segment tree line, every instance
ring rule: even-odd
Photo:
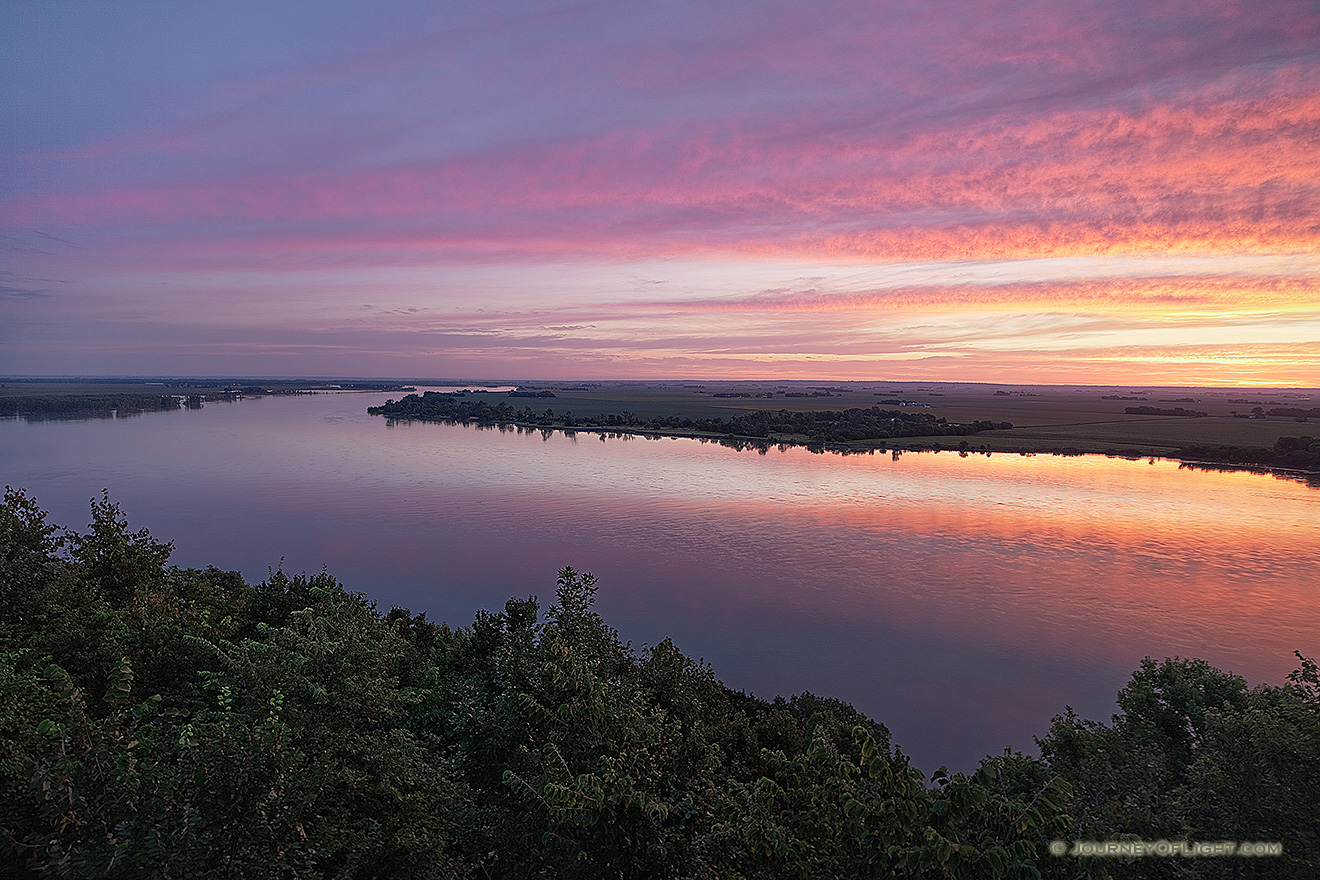
[[[1147,406],[1130,406],[1125,408],[1124,413],[1129,414],[1167,416],[1198,418],[1208,417],[1208,412],[1191,410],[1182,407],[1166,408]]]
[[[456,629],[398,607],[386,613],[327,574],[290,576],[280,571],[253,585],[234,572],[170,566],[171,545],[130,527],[108,495],[94,502],[86,534],[58,529],[26,493],[7,488],[0,514],[0,872],[15,877],[470,878],[857,878],[1312,877],[1320,852],[1320,673],[1308,658],[1284,684],[1255,686],[1197,660],[1145,661],[1119,695],[1120,713],[1107,724],[1085,721],[1066,709],[1039,741],[1041,758],[1010,751],[986,757],[972,773],[924,775],[910,765],[884,726],[837,700],[808,694],[767,700],[732,690],[669,641],[635,651],[596,613],[592,575],[562,569],[551,605],[520,597]],[[1179,839],[1281,841],[1284,855],[1258,859],[1109,859],[1050,855],[1052,840]]]
[[[173,395],[126,393],[122,394],[80,395],[32,395],[0,397],[0,414],[22,416],[26,418],[58,418],[96,416],[108,417],[113,413],[125,415],[156,411],[178,410],[181,406],[179,398]]]
[[[427,392],[422,395],[410,394],[400,400],[387,400],[385,405],[367,408],[369,413],[394,419],[483,424],[509,424],[530,428],[626,429],[662,433],[685,432],[773,442],[801,442],[810,445],[854,443],[903,437],[966,436],[989,430],[1011,429],[1011,422],[976,421],[964,424],[952,423],[928,413],[870,407],[831,411],[805,412],[755,410],[727,418],[694,418],[678,416],[643,418],[629,412],[588,416],[554,412],[548,408],[538,415],[528,405],[519,410],[502,401],[495,405],[460,394]]]
[[[1180,447],[1179,457],[1184,460],[1267,467],[1320,471],[1320,438],[1284,436],[1279,438],[1272,447],[1243,447],[1227,445],[1195,445]]]

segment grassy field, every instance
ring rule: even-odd
[[[942,383],[787,383],[715,382],[589,383],[587,389],[577,384],[544,382],[524,384],[526,388],[551,389],[555,398],[513,399],[508,403],[561,414],[591,415],[631,412],[642,418],[684,416],[692,418],[725,417],[757,409],[803,411],[894,405],[881,401],[899,400],[957,424],[981,420],[1012,422],[1012,430],[980,432],[970,439],[973,445],[1008,451],[1045,451],[1064,447],[1084,452],[1160,455],[1188,445],[1272,447],[1280,436],[1320,435],[1320,421],[1300,423],[1289,417],[1239,418],[1256,407],[1320,407],[1320,389],[1115,388],[1106,386],[1008,386]],[[1133,415],[1123,412],[1129,406],[1149,406],[1165,409],[1182,408],[1209,413],[1203,418]],[[901,446],[920,446],[940,442],[948,447],[949,437],[903,438]],[[786,397],[786,393],[830,393],[829,397]],[[742,393],[772,397],[715,397],[717,393]],[[489,394],[491,404],[508,399],[502,394]],[[1146,398],[1142,400],[1105,400],[1106,396]]]

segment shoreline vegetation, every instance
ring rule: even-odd
[[[206,402],[232,402],[248,398],[346,392],[391,392],[416,390],[413,386],[395,383],[353,382],[311,384],[288,380],[259,383],[198,384],[187,380],[152,383],[168,390],[164,393],[134,391],[91,394],[73,392],[37,394],[0,394],[0,418],[22,418],[28,422],[58,419],[123,418],[155,412],[202,408]]]
[[[532,430],[542,429],[627,432],[682,437],[704,437],[734,444],[753,445],[799,445],[821,449],[847,449],[861,443],[907,437],[942,437],[967,436],[990,430],[1007,430],[1013,426],[1007,422],[976,421],[970,424],[952,424],[927,412],[878,408],[802,412],[754,410],[727,418],[696,418],[681,416],[642,418],[629,411],[614,414],[574,415],[571,411],[558,416],[549,408],[538,414],[529,405],[518,409],[501,400],[493,406],[470,392],[426,392],[366,409],[369,414],[385,416],[389,419],[491,425],[505,424]]]
[[[1073,445],[1022,444],[1014,442],[1012,422],[977,419],[962,424],[937,416],[916,402],[887,399],[877,406],[802,411],[753,409],[726,416],[700,417],[678,414],[640,416],[630,410],[590,414],[546,408],[539,412],[519,398],[536,398],[542,403],[556,397],[553,391],[519,389],[501,394],[467,391],[414,393],[366,410],[392,421],[424,421],[537,431],[583,432],[701,439],[741,450],[801,446],[811,451],[850,454],[884,451],[953,451],[962,455],[991,453],[1083,455],[1088,451]],[[1194,443],[1171,448],[1110,447],[1097,454],[1135,459],[1160,457],[1179,460],[1184,466],[1208,469],[1258,471],[1320,485],[1320,437],[1279,435],[1271,447]],[[1144,407],[1124,407],[1125,415],[1204,419],[1207,412]],[[1320,408],[1277,407],[1272,411],[1295,422],[1320,413]],[[754,399],[752,393],[715,392],[713,397]],[[785,399],[808,397],[804,392],[786,392]],[[810,397],[832,397],[831,392],[813,392]]]
[[[253,585],[236,572],[170,566],[172,545],[133,529],[107,494],[94,501],[87,533],[59,529],[24,491],[6,487],[0,512],[0,873],[10,877],[671,878],[1016,878],[1311,877],[1320,855],[1320,667],[1305,655],[1285,683],[1255,686],[1199,660],[1146,658],[1117,696],[1119,712],[1107,723],[1083,720],[1066,706],[1037,741],[1040,758],[1009,750],[985,757],[974,772],[924,774],[911,765],[884,725],[836,699],[808,694],[768,700],[726,687],[709,665],[686,656],[669,640],[636,650],[594,611],[598,584],[590,574],[560,569],[553,603],[518,597],[455,628],[397,606],[386,613],[327,574],[290,576],[279,570]],[[1124,859],[1051,855],[1057,841],[1220,841],[1268,843],[1282,851],[1268,856]]]
[[[0,419],[112,418],[254,397],[357,391],[414,392],[425,386],[466,386],[471,390],[455,393],[458,404],[406,403],[413,394],[376,411],[386,418],[444,421],[527,430],[590,431],[599,434],[690,437],[745,449],[798,445],[820,452],[951,451],[961,454],[1102,455],[1132,459],[1172,459],[1190,468],[1262,472],[1320,486],[1320,431],[1307,429],[1320,418],[1320,389],[1065,386],[919,382],[703,381],[621,381],[496,383],[458,379],[419,379],[198,377],[48,378],[0,377]]]

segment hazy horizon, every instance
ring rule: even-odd
[[[960,381],[926,378],[903,379],[881,378],[856,379],[833,377],[786,378],[779,376],[751,376],[735,378],[714,376],[659,376],[642,379],[606,376],[540,376],[536,375],[484,376],[402,376],[329,374],[147,374],[22,374],[0,375],[0,381],[33,382],[58,381],[95,383],[99,380],[126,382],[130,380],[259,380],[321,382],[342,381],[415,384],[422,385],[549,383],[663,384],[673,382],[689,383],[800,384],[836,383],[853,384],[922,384],[948,386],[991,386],[1049,388],[1150,388],[1219,390],[1226,391],[1259,389],[1263,391],[1320,391],[1320,386],[1251,384],[1164,385],[1153,383],[1082,383]]]

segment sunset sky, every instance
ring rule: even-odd
[[[1313,0],[961,0],[408,3],[286,2],[0,2],[0,374],[304,375],[517,378],[751,377],[1114,384],[1320,385],[1320,6]]]

